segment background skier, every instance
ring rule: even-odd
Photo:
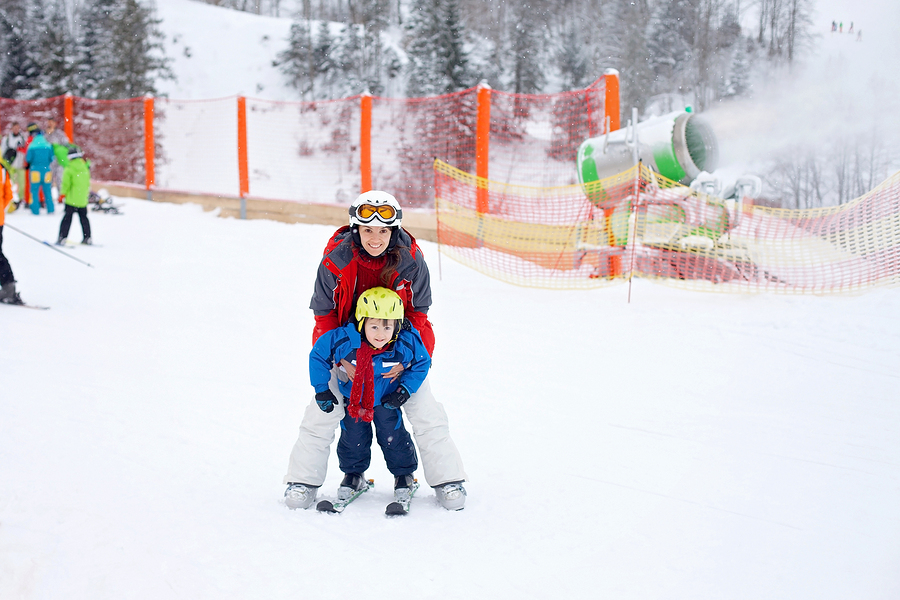
[[[15,286],[16,282],[10,265],[7,259],[2,252],[3,230],[5,219],[6,210],[13,198],[11,183],[11,175],[4,165],[0,165],[0,302],[11,304],[21,304],[21,300]]]
[[[0,143],[0,152],[7,163],[11,175],[16,186],[16,191],[20,201],[24,196],[24,178],[25,174],[24,164],[25,160],[26,140],[25,135],[21,132],[19,122],[13,122],[10,130]]]
[[[52,116],[46,120],[46,127],[44,133],[45,139],[52,145],[68,146],[71,143],[66,133],[57,127],[57,122]],[[55,156],[51,165],[52,177],[52,186],[58,190],[61,188],[61,181],[64,165]]]
[[[40,129],[33,123],[26,128],[32,136],[27,149],[25,159],[25,166],[29,171],[31,202],[31,210],[36,216],[40,212],[40,194],[42,191],[48,214],[54,213],[53,199],[51,189],[52,174],[50,166],[54,156],[51,144],[45,139]]]
[[[65,212],[61,222],[57,245],[65,245],[74,212],[78,212],[83,234],[82,244],[92,245],[91,229],[87,214],[87,208],[90,191],[90,170],[79,147],[71,144],[67,148],[67,164],[64,170],[60,192],[60,197],[65,203]]]

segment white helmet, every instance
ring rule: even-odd
[[[400,227],[402,220],[402,209],[393,195],[383,191],[373,190],[361,194],[351,205],[349,209],[349,221],[351,226],[364,226],[374,223],[390,227]]]

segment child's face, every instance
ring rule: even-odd
[[[377,349],[380,349],[390,342],[393,337],[395,329],[395,322],[391,320],[367,318],[364,327],[365,336],[370,345]]]

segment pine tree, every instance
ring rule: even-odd
[[[469,69],[468,57],[464,48],[465,33],[457,0],[415,0],[411,8],[411,15],[407,27],[409,74],[407,93],[411,97],[441,94],[462,90],[472,86],[476,79]]]
[[[623,2],[614,4],[612,18],[616,28],[610,36],[610,41],[614,44],[610,47],[612,66],[620,71],[620,91],[623,113],[630,112],[631,107],[643,109],[648,98],[652,93],[652,84],[653,76],[649,64],[649,55],[647,33],[650,14],[647,0],[634,0],[630,2]]]
[[[690,3],[686,0],[674,0],[658,5],[651,21],[647,44],[648,56],[648,66],[653,76],[652,93],[687,92],[691,87],[689,73],[691,67],[694,17],[694,12]]]
[[[286,77],[290,86],[298,90],[303,97],[314,95],[315,81],[318,74],[322,72],[316,62],[313,49],[313,35],[311,23],[307,19],[294,20],[291,26],[288,41],[288,47],[277,55],[274,66],[279,67]],[[330,49],[330,39],[328,45]]]
[[[104,92],[114,75],[113,67],[115,63],[114,52],[110,38],[115,25],[116,0],[88,0],[75,12],[76,40],[75,90],[77,95],[88,98],[106,97]]]
[[[581,32],[576,24],[573,22],[566,26],[562,36],[562,42],[556,53],[556,58],[562,81],[562,91],[579,89],[588,84],[588,70],[589,58],[586,54],[586,46],[582,38]]]
[[[159,29],[160,20],[155,17],[152,10],[144,6],[137,0],[118,0],[113,17],[113,28],[109,36],[109,42],[115,48],[110,66],[112,76],[97,97],[112,99],[132,98],[147,95],[157,95],[156,82],[162,79],[170,79],[174,78],[164,54],[163,45],[163,36]]]
[[[544,29],[542,17],[531,2],[525,1],[513,7],[509,31],[509,50],[511,57],[511,75],[510,88],[512,92],[519,94],[532,94],[539,93],[542,89],[546,80],[543,70],[543,63],[541,56],[543,41],[541,33]]]
[[[41,74],[39,78],[39,88],[41,97],[53,97],[65,94],[72,91],[74,87],[75,61],[76,61],[74,40],[69,25],[64,2],[57,0],[52,0],[43,15],[37,43],[38,61],[41,66]]]
[[[32,31],[31,20],[34,14],[30,7],[10,0],[5,0],[0,6],[0,44],[3,51],[0,55],[0,97],[22,99],[30,99],[40,93],[37,89],[41,66],[35,61],[34,38],[28,34]]]

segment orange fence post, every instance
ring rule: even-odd
[[[489,174],[489,152],[491,88],[485,83],[480,83],[477,89],[477,114],[475,150],[477,185],[476,196],[476,210],[480,215],[489,211],[489,199],[487,181]]]
[[[607,69],[604,74],[605,86],[605,112],[609,119],[610,124],[609,131],[614,131],[620,129],[620,110],[619,87],[619,74],[617,70],[613,69]]]
[[[148,196],[148,200],[152,200],[152,188],[155,183],[155,149],[154,126],[154,99],[151,95],[144,98],[144,143],[145,165],[146,187]]]
[[[74,134],[74,120],[73,116],[74,112],[74,97],[70,94],[66,94],[64,98],[64,132],[69,139],[71,143],[75,143]]]
[[[361,183],[361,193],[372,190],[371,153],[371,138],[372,110],[373,100],[370,94],[368,92],[361,94],[361,114],[360,147]]]
[[[237,100],[238,108],[238,144],[239,190],[241,200],[240,213],[240,219],[246,219],[246,201],[245,197],[249,194],[249,176],[248,163],[247,140],[246,107],[246,98],[242,96],[238,96]]]

